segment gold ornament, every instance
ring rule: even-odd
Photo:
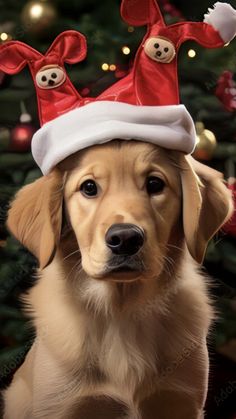
[[[204,124],[201,122],[196,122],[195,127],[196,125],[197,140],[197,144],[194,152],[193,155],[196,159],[203,160],[210,160],[212,157],[217,144],[216,138],[213,132],[205,128]]]
[[[34,35],[38,35],[43,34],[44,31],[48,31],[50,27],[54,24],[58,16],[57,12],[55,8],[51,3],[46,0],[37,0],[35,1],[31,1],[25,5],[22,11],[21,18],[22,22],[24,26],[24,30],[29,32]]]

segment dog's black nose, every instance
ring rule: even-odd
[[[156,54],[159,58],[162,54],[162,52],[161,51],[157,51]]]
[[[144,241],[144,234],[143,230],[139,227],[133,224],[113,224],[108,230],[106,234],[105,239],[107,246],[111,249],[114,254],[121,255],[133,255],[137,253],[143,245]]]

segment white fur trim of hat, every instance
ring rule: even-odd
[[[229,43],[233,39],[236,34],[236,12],[230,4],[218,2],[214,4],[213,9],[209,8],[208,13],[204,15],[204,22],[209,24],[215,28],[219,33],[221,37],[225,43]]]
[[[45,176],[60,162],[72,154],[78,151],[91,146],[108,142],[113,139],[134,140],[146,141],[169,149],[178,150],[187,154],[193,152],[196,141],[196,134],[193,120],[184,105],[156,106],[137,106],[124,103],[107,101],[98,101],[75,109],[43,125],[34,135],[32,141],[32,150],[33,156]]]

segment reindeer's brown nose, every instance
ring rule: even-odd
[[[119,255],[133,255],[137,253],[144,244],[144,232],[141,228],[136,225],[132,224],[127,224],[115,224],[111,226],[107,232],[105,237],[106,245],[111,249],[112,253]]]

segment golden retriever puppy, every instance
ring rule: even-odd
[[[48,175],[25,187],[17,195],[9,211],[8,225],[13,234],[38,258],[40,266],[37,282],[24,299],[30,307],[36,332],[36,339],[24,362],[15,375],[12,383],[4,394],[5,408],[4,419],[203,419],[208,377],[208,359],[206,339],[213,313],[207,293],[206,278],[198,271],[208,241],[230,216],[232,209],[230,193],[224,185],[219,173],[196,162],[182,153],[163,149],[148,143],[116,140],[104,145],[94,146],[69,157]]]

